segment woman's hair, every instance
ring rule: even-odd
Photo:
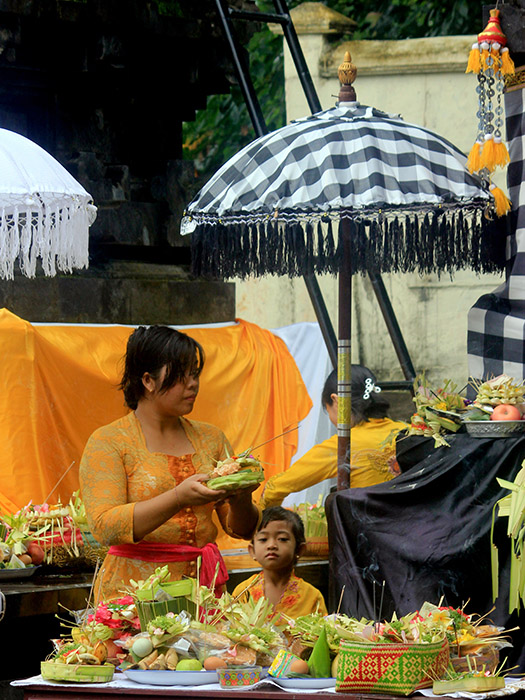
[[[124,394],[126,405],[133,410],[137,408],[138,402],[144,394],[145,388],[142,382],[143,376],[147,372],[155,379],[159,378],[162,368],[167,368],[160,390],[161,394],[189,375],[199,376],[203,368],[204,362],[204,351],[200,344],[191,337],[172,328],[165,326],[153,326],[140,326],[129,336],[124,363],[124,370],[120,386]]]
[[[382,418],[386,417],[389,407],[389,401],[378,392],[366,390],[367,386],[376,385],[376,379],[373,373],[366,367],[362,365],[351,364],[351,410],[353,419],[356,424],[367,421],[371,418]],[[337,381],[337,371],[333,370],[326,380],[322,394],[322,400],[323,406],[332,405],[332,394],[337,394],[338,390]]]
[[[301,545],[305,543],[305,534],[303,521],[299,515],[295,512],[282,507],[283,506],[273,506],[263,510],[261,521],[257,529],[258,532],[271,522],[276,521],[285,521],[290,523],[296,544],[296,551]]]

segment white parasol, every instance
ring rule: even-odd
[[[93,204],[91,196],[58,161],[38,145],[21,135],[4,129],[0,129],[0,278],[13,279],[15,262],[17,258],[21,271],[29,277],[35,277],[37,261],[40,257],[44,275],[54,276],[57,270],[71,272],[73,268],[84,268],[88,266],[88,231],[96,216],[96,208]]]

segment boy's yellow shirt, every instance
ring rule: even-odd
[[[286,588],[274,610],[273,623],[277,625],[285,625],[289,618],[295,619],[302,616],[318,612],[327,616],[327,610],[323,596],[318,589],[292,573]],[[240,596],[245,589],[246,594],[238,599],[242,602],[250,597],[256,602],[264,595],[264,571],[252,576],[235,587],[233,597]]]

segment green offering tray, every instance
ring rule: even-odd
[[[94,665],[88,665],[57,663],[50,661],[43,661],[41,664],[41,675],[44,680],[49,680],[73,682],[86,683],[103,683],[112,681],[115,668],[112,664]]]
[[[483,676],[467,676],[462,678],[450,680],[433,681],[432,692],[437,695],[445,695],[450,693],[461,692],[483,693],[500,689],[506,686],[504,677],[490,676],[487,677]]]

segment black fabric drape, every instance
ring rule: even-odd
[[[494,439],[476,439],[463,432],[450,437],[450,447],[434,448],[432,439],[415,437],[401,438],[398,442],[398,459],[403,473],[391,481],[371,487],[344,490],[332,494],[327,501],[331,557],[330,598],[332,609],[337,606],[344,585],[341,611],[356,617],[377,618],[383,580],[386,584],[381,618],[389,618],[394,611],[400,616],[415,611],[426,601],[438,603],[443,596],[443,605],[460,606],[468,600],[466,612],[484,614],[493,606],[490,555],[490,532],[493,507],[496,501],[509,493],[498,485],[496,476],[513,481],[525,457],[525,436]],[[508,617],[508,589],[510,542],[506,534],[507,518],[498,518],[495,537],[500,553],[500,594],[490,618],[497,624],[516,624],[518,616]],[[523,634],[516,635],[514,656],[519,656]]]

